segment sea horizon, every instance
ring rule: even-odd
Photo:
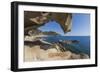
[[[43,37],[47,41],[52,43],[52,42],[58,42],[59,40],[76,40],[80,42],[78,44],[69,44],[75,47],[75,48],[72,48],[72,50],[74,50],[75,52],[80,51],[86,54],[88,54],[90,56],[90,36],[48,36],[48,37]],[[78,47],[77,46],[78,46]],[[75,49],[76,48],[76,49]]]

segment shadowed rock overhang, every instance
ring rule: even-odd
[[[71,31],[72,21],[72,14],[70,13],[63,13],[49,12],[38,12],[28,11],[24,11],[24,27],[25,27],[24,31],[26,31],[30,29],[36,29],[41,26],[46,25],[44,24],[50,21],[55,21],[60,24],[61,27],[64,33],[70,32]]]

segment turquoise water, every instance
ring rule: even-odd
[[[77,44],[64,44],[65,47],[69,48],[69,50],[75,53],[84,53],[89,55],[90,57],[90,36],[50,36],[48,37],[44,37],[46,41],[51,42],[51,43],[54,42],[56,43],[57,41],[62,40],[78,40],[80,42]]]

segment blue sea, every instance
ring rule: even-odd
[[[75,53],[84,53],[89,55],[90,57],[90,36],[51,36],[47,37],[42,37],[46,39],[45,40],[52,43],[52,42],[56,42],[60,40],[78,40],[80,42],[77,44],[68,44],[70,45],[66,44],[63,46],[68,47],[69,47],[69,50]]]

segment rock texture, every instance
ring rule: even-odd
[[[45,61],[49,60],[47,61],[54,60],[66,60],[79,59],[87,59],[90,57],[88,55],[84,54],[77,54],[70,52],[72,51],[67,51],[63,52],[59,51],[55,48],[50,48],[46,50],[40,48],[39,44],[38,46],[35,46],[31,47],[27,46],[23,47],[25,48],[25,53],[24,58],[25,56],[24,61],[26,62],[39,61]]]
[[[24,11],[24,23],[25,27],[24,25],[25,29],[25,33],[28,29],[28,28],[32,29],[30,28],[36,29],[41,26],[42,26],[49,21],[53,21],[53,20],[60,24],[61,27],[65,33],[71,31],[72,22],[71,24],[72,20],[72,14],[70,13],[63,13],[49,12],[37,12],[33,11],[35,12],[29,11]]]

